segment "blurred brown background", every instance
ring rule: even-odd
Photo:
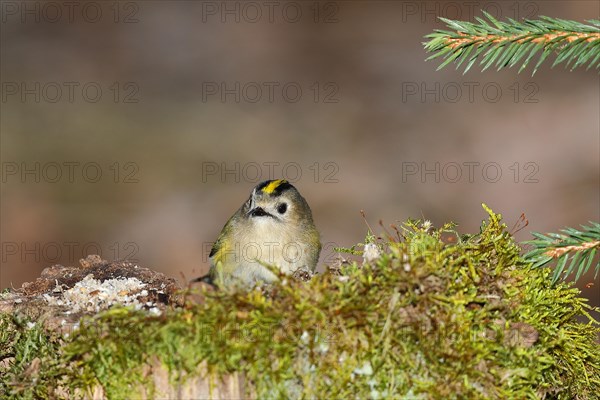
[[[600,17],[598,1],[423,2],[419,1],[258,2],[172,1],[73,2],[1,1],[1,141],[2,175],[1,204],[1,288],[16,287],[37,277],[43,268],[56,263],[74,264],[88,253],[100,253],[105,259],[130,258],[184,281],[206,272],[208,249],[224,224],[259,180],[280,177],[291,179],[308,200],[325,244],[322,262],[333,259],[333,245],[349,246],[363,240],[366,229],[359,212],[363,208],[372,226],[381,218],[387,224],[412,217],[430,219],[437,225],[452,219],[462,232],[475,232],[486,215],[479,204],[486,202],[512,226],[524,211],[531,224],[516,235],[519,240],[530,239],[530,231],[550,231],[600,220],[599,77],[597,71],[551,69],[548,61],[533,78],[530,69],[518,75],[516,69],[481,72],[477,66],[465,75],[451,67],[436,72],[439,61],[424,62],[423,35],[444,27],[435,16],[471,20],[484,9],[500,18],[532,18],[542,15],[582,21]],[[590,273],[579,282],[585,296],[599,305],[600,283]]]

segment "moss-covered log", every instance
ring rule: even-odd
[[[597,342],[598,324],[588,314],[590,308],[570,284],[551,285],[549,269],[534,270],[521,258],[520,249],[499,219],[492,211],[476,235],[459,235],[448,225],[436,231],[426,223],[408,222],[396,236],[377,240],[370,235],[363,260],[342,263],[305,283],[287,276],[271,287],[244,292],[231,292],[201,287],[194,296],[164,290],[162,299],[146,287],[127,295],[140,302],[84,316],[74,321],[68,336],[50,328],[42,318],[18,311],[26,301],[55,301],[22,291],[4,294],[0,311],[0,396],[38,398],[96,396],[113,398],[136,397],[201,398],[205,397],[308,398],[414,398],[593,399],[600,391],[600,346]],[[71,282],[54,291],[51,295],[58,298],[78,284]],[[150,300],[138,297],[143,289]]]

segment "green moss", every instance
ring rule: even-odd
[[[288,278],[274,285],[267,295],[257,290],[249,292],[207,291],[205,304],[175,308],[160,316],[116,308],[85,321],[73,339],[64,348],[63,363],[69,366],[62,386],[71,388],[102,385],[110,399],[130,396],[145,382],[144,365],[158,359],[171,371],[174,382],[199,373],[199,365],[205,360],[210,372],[219,375],[240,371],[251,381],[258,398],[446,398],[544,398],[551,399],[594,398],[600,391],[600,346],[596,341],[599,325],[586,313],[591,309],[570,284],[551,285],[549,269],[532,269],[521,259],[519,247],[500,222],[500,216],[488,210],[491,218],[483,223],[480,234],[458,236],[449,224],[438,231],[413,220],[404,225],[401,238],[376,242],[383,252],[377,260],[364,266],[359,261],[342,267],[343,277],[332,273],[320,274],[305,284]],[[590,322],[578,323],[575,318],[584,315]]]
[[[0,314],[0,373],[0,398],[10,398],[31,399],[48,398],[53,389],[57,387],[60,380],[60,366],[56,355],[60,354],[61,340],[57,335],[51,335],[38,325],[19,317],[4,314]]]

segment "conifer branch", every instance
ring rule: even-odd
[[[576,281],[584,274],[588,271],[593,261],[600,246],[600,223],[590,222],[591,226],[582,226],[582,230],[578,230],[571,228],[567,228],[560,231],[564,233],[552,233],[545,235],[534,232],[532,234],[536,239],[524,243],[535,246],[533,250],[525,254],[525,258],[532,263],[534,268],[542,267],[556,260],[557,262],[553,277],[553,283],[557,283],[562,274],[564,279],[576,270]],[[595,280],[600,270],[600,261],[597,261],[595,268]],[[571,260],[567,268],[568,259]]]
[[[525,68],[539,52],[539,58],[533,70],[532,76],[540,66],[552,53],[557,54],[553,66],[563,63],[572,70],[586,64],[588,68],[600,69],[600,20],[591,20],[584,24],[578,22],[541,16],[539,20],[527,20],[520,22],[508,18],[508,22],[500,22],[487,12],[482,12],[488,20],[476,17],[477,23],[458,21],[441,18],[452,31],[438,30],[426,36],[430,40],[424,44],[426,50],[433,54],[427,60],[443,57],[443,61],[438,70],[452,62],[456,63],[458,68],[465,62],[465,74],[479,59],[484,71],[493,65],[499,70],[505,67],[512,67],[521,62],[519,73]]]

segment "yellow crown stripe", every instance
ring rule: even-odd
[[[279,186],[285,183],[287,183],[287,181],[283,179],[279,179],[271,182],[261,190],[265,193],[269,194],[273,193]]]

